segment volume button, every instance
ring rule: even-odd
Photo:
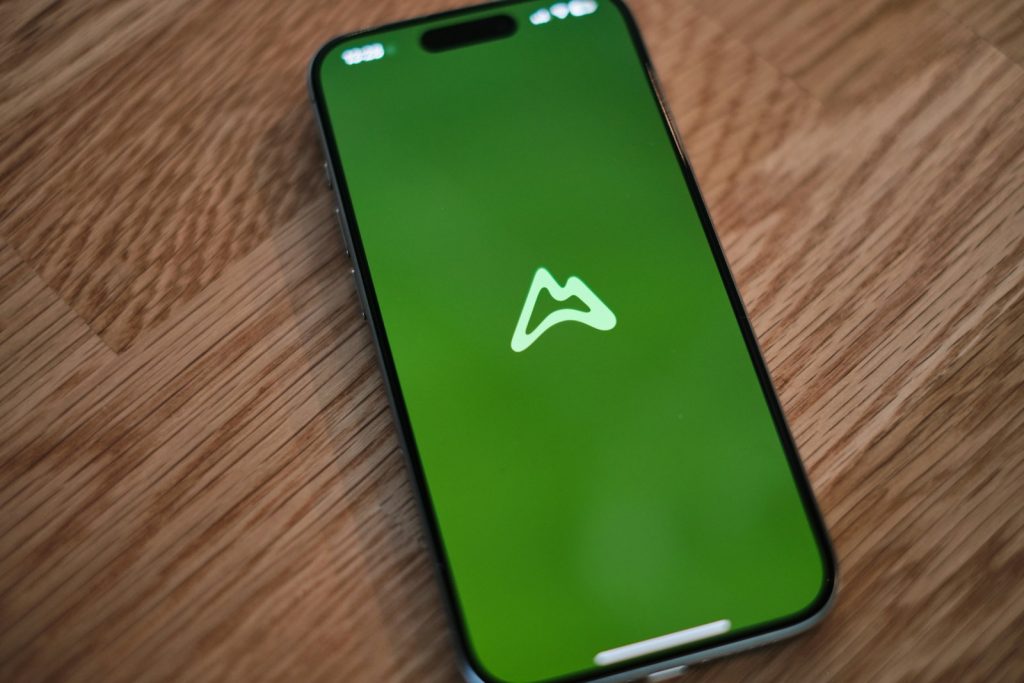
[[[351,249],[350,240],[346,226],[340,209],[336,204],[335,209],[336,217],[345,245],[345,252],[347,257],[351,258]]]
[[[366,311],[365,296],[361,285],[357,276],[354,268],[350,268],[350,273],[353,279],[355,288],[360,302],[361,313],[363,320],[367,320],[368,318]]]
[[[333,185],[329,167],[328,162],[323,162],[323,168],[325,179],[326,184],[328,189],[332,189]]]

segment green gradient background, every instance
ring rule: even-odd
[[[624,18],[613,4],[602,2],[596,14],[533,27],[525,19],[541,2],[502,8],[519,19],[519,32],[512,38],[438,54],[424,53],[417,43],[423,24],[344,41],[327,53],[318,74],[410,419],[472,652],[488,675],[511,682],[535,681],[592,670],[596,652],[726,617],[739,629],[795,614],[815,601],[824,581],[823,561],[746,348]],[[510,339],[534,273],[542,265],[561,283],[576,274],[616,313],[618,325],[605,333],[574,322],[556,325],[523,353],[511,352]],[[343,48],[382,41],[388,53],[381,61],[346,67],[339,56]]]

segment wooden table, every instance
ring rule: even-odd
[[[449,7],[445,0],[369,2],[83,0],[71,3],[9,2],[0,7],[0,581],[0,681],[210,680],[455,681],[453,650],[371,345],[343,258],[305,91],[305,62],[331,34]],[[1024,8],[1015,0],[814,0],[636,0],[634,6],[798,439],[841,560],[841,591],[835,612],[811,635],[691,671],[688,680],[1023,680],[1024,668]]]

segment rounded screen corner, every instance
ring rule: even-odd
[[[309,95],[314,104],[317,100],[316,95],[320,74],[320,69],[323,64],[327,54],[338,44],[344,40],[347,36],[342,35],[333,37],[320,45],[309,60],[307,68],[307,84]]]
[[[826,537],[824,543],[823,552],[823,579],[821,589],[814,602],[810,605],[808,618],[816,622],[821,620],[833,609],[839,590],[839,565],[831,541]]]
[[[786,630],[793,629],[793,635],[816,626],[829,614],[834,607],[838,592],[838,563],[830,540],[826,535],[822,540],[821,548],[822,562],[822,578],[814,598],[804,607],[798,610],[786,620],[791,624],[780,628]]]
[[[466,639],[465,634],[460,633],[458,639],[458,649],[459,669],[463,680],[467,683],[516,683],[513,681],[504,679],[490,672],[479,660]]]
[[[307,82],[311,97],[316,101],[315,95],[321,73],[321,69],[325,62],[327,55],[338,46],[347,41],[379,31],[381,29],[364,29],[334,36],[320,45],[310,58],[307,69]]]

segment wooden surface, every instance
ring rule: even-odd
[[[305,91],[304,65],[317,46],[332,34],[452,6],[445,1],[376,3],[183,0],[17,2],[0,7],[0,681],[270,680],[455,681],[453,650],[371,346],[336,231]],[[636,0],[634,7],[775,377],[842,564],[840,596],[834,614],[808,636],[690,671],[689,681],[1023,680],[1024,664],[1024,8],[1015,0],[814,0]]]

